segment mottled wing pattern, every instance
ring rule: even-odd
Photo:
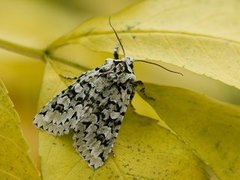
[[[47,131],[52,134],[60,136],[68,133],[72,126],[80,120],[82,115],[85,113],[86,109],[83,105],[84,99],[86,99],[87,94],[90,89],[89,84],[85,82],[95,80],[97,72],[94,70],[85,73],[81,75],[75,83],[71,85],[60,93],[47,103],[35,117],[33,122],[37,127]]]
[[[89,166],[95,169],[103,165],[112,149],[115,139],[117,135],[129,102],[135,91],[135,84],[134,86],[135,77],[131,65],[133,60],[127,58],[123,60],[116,60],[108,59],[104,65],[91,71],[89,71],[78,78],[77,81],[59,94],[43,107],[39,114],[36,115],[34,119],[34,124],[39,128],[41,128],[49,132],[54,135],[59,135],[68,134],[71,129],[73,130],[74,134],[73,138],[74,142],[74,146]]]
[[[96,82],[95,83],[105,88],[99,91],[91,90],[93,95],[91,101],[98,106],[94,107],[90,107],[88,112],[81,121],[79,121],[74,130],[75,132],[73,137],[74,143],[75,148],[89,165],[90,166],[95,169],[103,165],[108,156],[112,149],[114,142],[119,130],[133,91],[132,85],[128,83],[124,84],[113,84],[105,79],[100,78],[96,81],[102,81],[103,84]]]

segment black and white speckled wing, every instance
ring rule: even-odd
[[[85,112],[87,108],[83,106],[84,98],[85,100],[87,95],[90,88],[87,82],[96,79],[96,74],[99,73],[95,70],[91,70],[81,75],[76,82],[71,85],[60,93],[47,103],[35,117],[33,122],[37,127],[49,132],[54,135],[59,136],[66,134],[68,134],[71,127],[79,121],[81,117]]]
[[[97,104],[97,107],[90,107],[89,112],[84,115],[82,120],[75,126],[73,139],[75,148],[80,154],[84,160],[88,162],[88,165],[95,169],[96,169],[103,165],[113,147],[114,142],[119,130],[132,94],[134,90],[131,83],[119,84],[113,84],[105,79],[101,78],[96,81],[100,81],[102,83],[94,82],[100,86],[105,87],[99,91],[92,90],[93,96],[91,96],[93,104]]]
[[[135,76],[132,69],[132,65],[133,59],[129,58],[125,58],[122,60],[107,59],[105,64],[91,71],[89,71],[78,78],[77,81],[59,94],[43,107],[39,114],[36,115],[34,119],[34,123],[37,127],[47,131],[54,135],[61,135],[68,134],[70,130],[73,130],[74,136],[73,135],[74,145],[77,151],[88,164],[91,168],[96,169],[103,165],[112,149],[113,145],[129,103],[135,91]]]

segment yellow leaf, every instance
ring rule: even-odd
[[[11,101],[7,95],[7,92],[2,82],[0,80],[0,139],[0,175],[1,179],[40,179],[39,173],[36,168],[31,161],[27,152],[28,151],[28,147],[23,137],[20,127],[20,121]]]
[[[118,13],[112,17],[112,23],[121,39],[128,55],[136,59],[148,59],[161,61],[183,67],[195,73],[207,76],[220,81],[226,84],[240,88],[240,42],[240,37],[239,33],[240,29],[240,2],[237,0],[213,0],[207,1],[191,0],[175,1],[153,0],[145,0]],[[117,41],[108,23],[108,17],[102,17],[89,20],[70,33],[59,39],[49,46],[49,51],[54,53],[56,49],[71,45],[80,44],[97,51],[111,52]]]
[[[195,155],[191,150],[174,135],[170,131],[158,126],[157,121],[143,116],[138,115],[130,109],[124,119],[120,132],[113,149],[114,155],[111,154],[104,166],[95,171],[90,168],[87,164],[75,151],[72,145],[72,134],[60,137],[55,137],[43,131],[40,131],[40,143],[41,167],[43,179],[121,179],[147,179],[145,178],[154,179],[162,178],[165,179],[208,179],[208,176],[204,169],[204,165]],[[40,106],[44,105],[51,98],[66,87],[50,64],[47,63],[43,83],[40,99]]]
[[[178,88],[158,86],[151,84],[145,84],[146,88],[146,93],[150,96],[155,98],[155,101],[149,100],[145,98],[148,102],[156,111],[163,121],[164,120],[170,128],[176,132],[178,136],[186,142],[190,147],[194,149],[202,160],[211,167],[216,175],[221,179],[238,179],[240,176],[240,154],[239,156],[240,148],[239,142],[240,134],[240,107],[229,105],[221,103],[190,91]]]

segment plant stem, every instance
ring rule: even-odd
[[[85,71],[89,70],[90,69],[86,67],[75,63],[67,60],[63,58],[58,57],[53,55],[46,50],[36,49],[27,47],[17,44],[4,40],[0,39],[0,48],[13,52],[29,57],[41,60],[45,62],[46,61],[46,57],[48,57],[56,61],[69,65],[74,67],[79,68]]]
[[[0,48],[2,48],[6,50],[20,54],[28,57],[35,58],[40,60],[45,61],[44,58],[44,50],[31,48],[27,47],[17,44],[7,41],[0,39]]]
[[[77,68],[82,69],[84,71],[88,71],[89,69],[89,68],[73,62],[67,60],[63,58],[59,57],[49,54],[47,56],[55,61],[60,62],[67,65]]]

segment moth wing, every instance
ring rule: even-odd
[[[97,71],[93,70],[85,73],[80,76],[75,83],[74,83],[60,93],[47,103],[34,118],[34,122],[35,126],[49,132],[54,135],[59,136],[66,134],[68,134],[71,128],[74,121],[78,121],[85,112],[86,110],[82,105],[84,101],[86,94],[86,90],[89,89],[85,87],[88,81],[94,79]]]
[[[77,151],[88,164],[88,165],[94,169],[96,169],[103,165],[113,147],[115,139],[116,138],[129,103],[131,95],[133,91],[132,87],[127,88],[125,87],[123,88],[115,85],[109,84],[104,84],[104,88],[102,91],[95,95],[95,101],[98,105],[92,109],[91,113],[86,113],[84,118],[80,121],[79,121],[74,130],[74,134],[73,138],[74,142],[74,146]]]

